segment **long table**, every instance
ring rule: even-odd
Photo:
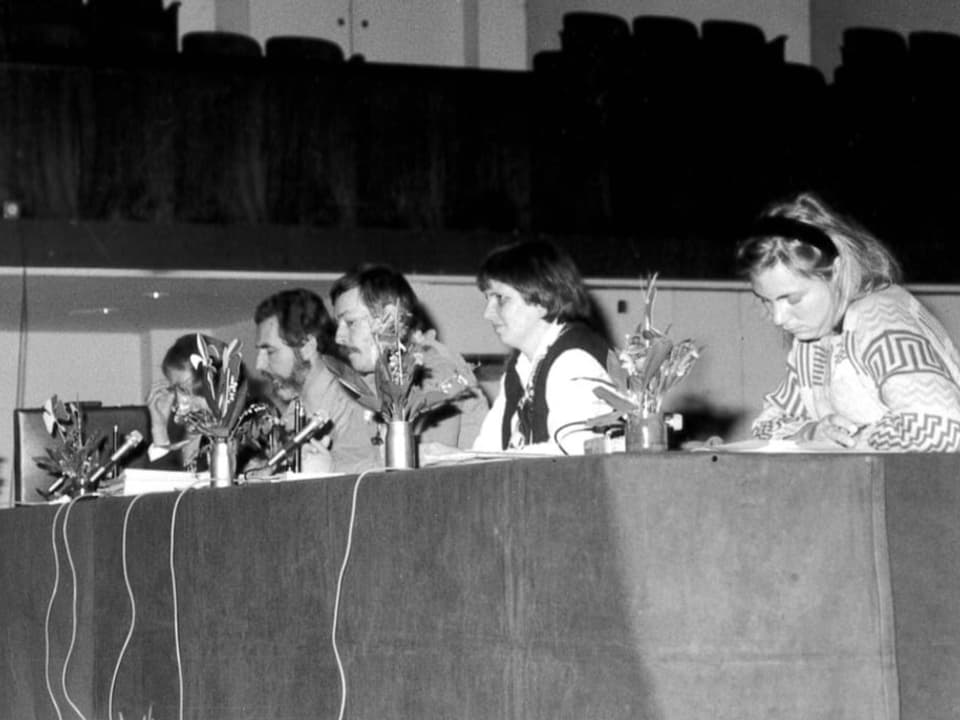
[[[960,455],[742,455],[668,453],[512,461],[145,496],[86,500],[67,506],[0,510],[0,719],[133,718],[216,720],[292,720],[338,717],[343,696],[345,718],[525,719],[687,718],[956,718],[960,697]]]

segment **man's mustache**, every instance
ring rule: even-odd
[[[292,381],[292,378],[285,378],[263,370],[261,373],[265,379],[266,379],[275,386],[283,386],[290,385]]]

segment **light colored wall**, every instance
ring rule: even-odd
[[[185,33],[197,31],[207,31],[219,29],[216,23],[216,5],[215,0],[184,0],[178,9],[178,32],[181,39]],[[247,0],[241,0],[245,5]],[[169,6],[170,2],[164,4]]]
[[[527,10],[525,0],[475,0],[477,7],[477,23],[478,67],[490,69],[520,70],[528,68],[527,49]]]
[[[481,67],[491,69],[523,69],[527,68],[526,33],[526,6],[524,0],[405,0],[388,5],[382,0],[217,0],[184,0],[179,12],[179,34],[199,30],[222,30],[248,34],[264,45],[269,37],[277,35],[298,35],[324,38],[338,43],[347,56],[360,52],[375,61],[416,62],[418,57],[434,57],[438,63]],[[375,24],[365,29],[360,23],[365,19]]]

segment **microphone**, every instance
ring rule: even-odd
[[[296,436],[303,428],[306,418],[306,414],[302,404],[301,398],[297,397],[294,401],[293,426],[293,431]],[[301,452],[299,450],[293,455],[288,469],[294,472],[301,472],[302,462]]]
[[[121,459],[139,445],[144,440],[142,435],[138,430],[133,430],[125,436],[124,443],[112,453],[107,461],[95,470],[88,480],[87,485],[92,488],[96,488],[103,477],[115,467]]]
[[[322,411],[317,411],[313,415],[308,423],[289,441],[268,460],[267,467],[274,467],[283,459],[302,445],[315,434],[320,430],[326,427],[331,421],[324,415]]]

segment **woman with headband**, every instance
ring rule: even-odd
[[[832,211],[816,196],[805,194],[768,210],[737,249],[738,269],[751,283],[754,294],[762,301],[774,324],[793,336],[785,379],[765,399],[762,412],[752,425],[757,438],[819,441],[867,451],[957,451],[960,444],[960,357],[942,325],[907,291],[899,285],[900,269],[888,250],[867,231]]]

